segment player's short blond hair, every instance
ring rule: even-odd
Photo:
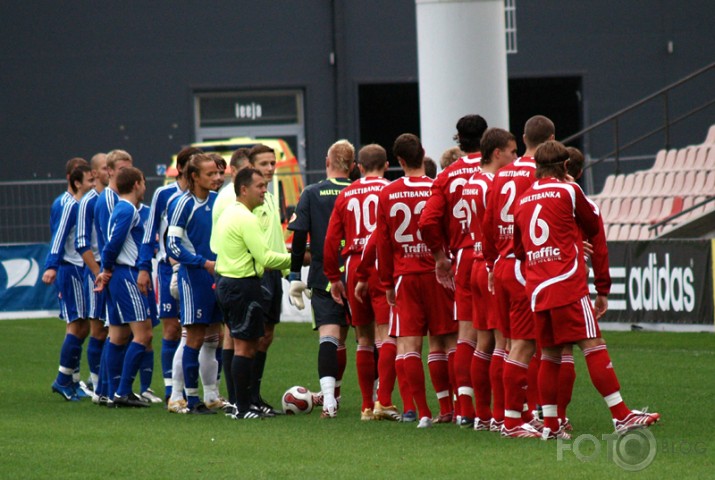
[[[107,167],[112,170],[114,170],[118,161],[127,161],[133,164],[133,160],[131,156],[128,152],[118,149],[110,151],[107,155]]]
[[[347,173],[351,170],[355,156],[355,150],[353,145],[347,140],[341,139],[332,144],[328,151],[328,157],[330,160],[331,166],[335,169]]]

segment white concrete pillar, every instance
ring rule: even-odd
[[[505,26],[504,0],[415,0],[416,6],[421,137],[426,153],[437,161],[444,150],[455,145],[451,138],[456,132],[457,119],[467,114],[478,114],[484,117],[490,127],[509,128],[508,86]]]

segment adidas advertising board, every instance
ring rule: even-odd
[[[644,323],[703,324],[712,325],[715,320],[713,292],[713,261],[711,240],[664,240],[640,242],[608,242],[610,271],[612,286],[609,298],[609,309],[604,322]],[[593,285],[593,270],[589,275],[591,295],[595,298],[595,289]]]
[[[29,245],[7,246],[0,247],[0,312],[41,311],[58,310],[57,289],[53,286],[47,286],[41,280],[43,272],[42,270],[49,248],[48,244],[33,244]]]

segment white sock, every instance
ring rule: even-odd
[[[186,343],[186,337],[182,336],[180,343],[176,350],[172,364],[172,393],[170,401],[175,401],[182,400],[185,386],[183,372],[183,354]]]
[[[335,391],[336,379],[333,377],[320,377],[321,392],[323,393],[323,410],[335,410],[337,407],[337,402],[335,398]]]
[[[204,341],[199,353],[199,372],[204,392],[204,402],[207,403],[217,400],[216,390],[217,391],[216,381],[218,373],[218,362],[216,358],[216,351],[218,344],[218,339],[211,341]]]

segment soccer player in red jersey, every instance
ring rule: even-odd
[[[461,188],[474,173],[478,172],[481,158],[480,140],[488,125],[480,115],[468,115],[458,119],[456,138],[459,142],[459,146],[466,154],[450,165],[438,175],[431,189],[431,195],[420,218],[419,227],[424,240],[435,258],[437,279],[444,285],[455,284],[454,319],[458,321],[459,329],[456,351],[448,351],[450,380],[453,388],[457,390],[458,400],[457,411],[460,417],[460,425],[471,428],[473,424],[475,415],[473,402],[474,394],[470,377],[470,365],[477,338],[477,332],[472,326],[472,306],[470,278],[474,253],[474,241],[469,230],[471,211],[461,194]],[[429,369],[439,375],[441,352],[430,352]],[[438,422],[451,422],[452,414],[438,417]],[[448,392],[438,392],[438,397],[451,401],[451,396]],[[448,244],[451,259],[445,255],[444,244]]]
[[[603,220],[599,211],[599,232],[594,236],[589,238],[584,235],[585,252],[589,254],[594,274],[594,282],[599,308],[602,309],[603,301],[610,294],[611,282],[608,263],[608,251]],[[572,427],[566,415],[566,410],[571,400],[576,376],[574,364],[572,345],[565,345],[562,351],[561,366],[559,372],[557,407],[559,420],[566,430],[571,430]],[[575,181],[581,177],[585,160],[581,151],[573,147],[567,147],[569,158],[565,164],[568,175]]]
[[[511,341],[508,357],[503,361],[503,374],[505,403],[504,424],[501,429],[504,436],[532,436],[540,426],[538,419],[534,418],[526,403],[525,391],[527,383],[534,387],[535,375],[531,377],[532,382],[527,382],[530,362],[535,352],[535,335],[533,329],[533,317],[524,288],[525,283],[520,272],[520,265],[513,252],[513,218],[515,202],[531,185],[535,179],[535,165],[533,155],[537,147],[545,141],[553,139],[555,130],[552,121],[543,116],[535,116],[526,121],[523,138],[527,148],[525,155],[497,172],[492,187],[493,193],[488,204],[483,226],[483,251],[490,274],[489,281],[497,298],[501,333]],[[538,363],[531,366],[533,373],[537,373]]]
[[[336,198],[326,234],[323,264],[325,274],[329,281],[332,298],[341,305],[347,301],[351,314],[349,322],[355,329],[357,341],[356,365],[359,384],[362,396],[361,420],[371,420],[375,417],[372,409],[379,410],[382,419],[383,403],[373,404],[373,393],[375,378],[375,352],[376,322],[380,327],[380,341],[387,337],[387,326],[389,319],[389,312],[384,289],[379,288],[379,279],[374,271],[373,294],[369,301],[363,302],[355,298],[355,287],[358,280],[356,274],[364,247],[376,226],[378,196],[383,187],[390,182],[382,177],[388,165],[386,152],[380,145],[373,144],[363,147],[359,152],[358,157],[360,172],[363,177],[341,191]],[[393,416],[385,415],[392,420],[399,419],[399,414],[390,401],[384,407],[392,410]],[[346,286],[342,280],[338,255],[344,259]],[[391,381],[394,385],[394,373]]]
[[[544,427],[542,438],[569,438],[559,423],[557,412],[558,378],[563,345],[576,343],[583,351],[592,382],[610,408],[616,433],[621,434],[633,429],[650,426],[659,420],[660,414],[629,410],[621,396],[619,383],[611,362],[605,343],[601,337],[597,321],[607,310],[607,298],[601,294],[597,298],[595,312],[591,303],[585,274],[582,235],[593,238],[599,231],[599,208],[587,199],[578,185],[566,180],[566,162],[570,156],[561,142],[549,141],[539,147],[535,154],[537,182],[517,201],[515,210],[514,253],[524,262],[527,294],[531,308],[535,313],[535,327],[542,350],[542,359],[539,375],[540,398],[544,414]]]
[[[405,354],[404,367],[420,417],[418,428],[432,427],[431,413],[426,398],[421,352],[424,335],[430,332],[430,351],[445,351],[456,339],[457,325],[452,321],[450,313],[453,299],[450,291],[436,282],[434,274],[435,264],[431,251],[423,241],[418,225],[420,216],[429,197],[432,181],[424,175],[423,162],[424,152],[419,138],[411,134],[402,134],[395,140],[393,151],[405,173],[404,177],[394,181],[381,191],[378,206],[377,242],[378,250],[378,270],[381,282],[387,290],[388,303],[397,308],[389,331],[391,335],[397,337],[398,354]],[[436,392],[450,389],[448,378],[444,384],[436,383],[442,379],[432,377]]]
[[[471,272],[472,308],[472,326],[477,332],[477,343],[471,359],[470,376],[476,399],[476,416],[473,420],[473,429],[478,430],[490,430],[493,424],[495,429],[500,428],[504,417],[504,397],[501,367],[492,371],[492,359],[494,354],[501,360],[506,347],[506,340],[497,328],[498,320],[495,297],[488,290],[488,274],[482,248],[482,224],[494,177],[497,171],[515,160],[517,147],[514,136],[508,131],[496,127],[486,130],[481,140],[482,161],[480,171],[472,175],[462,189],[462,198],[470,206],[471,214],[470,231],[474,240],[475,257]],[[490,410],[492,391],[494,395],[494,410]]]

